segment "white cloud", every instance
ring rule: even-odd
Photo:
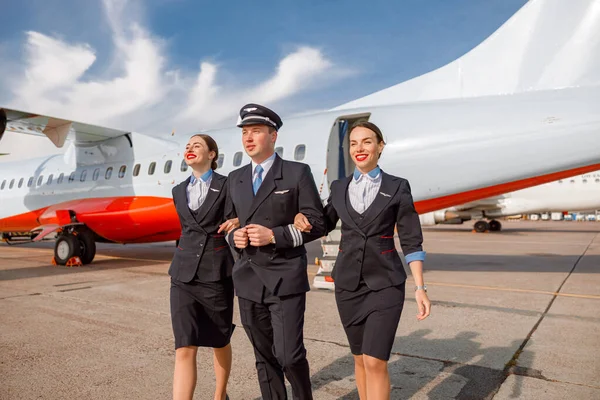
[[[205,129],[235,121],[236,114],[243,103],[251,101],[266,103],[270,106],[311,88],[326,79],[342,77],[341,71],[317,48],[301,47],[283,58],[272,75],[261,82],[242,87],[218,79],[221,66],[210,62],[201,62],[198,74],[194,77],[183,74],[173,66],[168,68],[164,41],[148,32],[140,21],[140,3],[116,0],[104,0],[103,4],[111,31],[114,48],[112,64],[106,71],[94,71],[94,76],[103,77],[90,79],[85,75],[98,59],[91,44],[71,43],[67,40],[35,32],[28,32],[23,73],[11,78],[12,97],[8,107],[111,127],[153,132],[170,132],[174,127],[179,131],[186,130]]]

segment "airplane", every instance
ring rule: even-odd
[[[600,85],[564,85],[559,81],[554,85],[534,90],[495,91],[441,98],[389,99],[366,97],[330,110],[286,119],[279,133],[276,150],[282,157],[306,163],[310,166],[323,199],[327,199],[330,182],[351,173],[354,167],[348,155],[348,127],[358,120],[372,120],[383,130],[387,144],[379,165],[387,172],[407,178],[411,183],[416,209],[422,214],[585,173],[600,170],[600,134]],[[84,265],[93,261],[96,242],[139,243],[178,240],[180,227],[171,196],[172,187],[190,175],[181,155],[188,138],[195,132],[171,134],[160,137],[124,130],[100,127],[54,116],[47,116],[0,107],[0,125],[10,132],[47,137],[59,148],[67,145],[64,154],[0,164],[0,231],[4,240],[13,244],[55,237],[54,261],[62,265],[79,256]],[[224,175],[250,161],[242,148],[239,128],[227,128],[208,132],[219,144],[218,171]],[[564,15],[580,9],[554,0],[534,0],[528,3],[492,36],[497,40],[507,25],[511,33],[516,20],[527,28],[532,9],[546,12],[562,21]],[[508,65],[507,52],[490,53],[488,39],[471,52],[482,52]],[[584,16],[578,14],[566,21],[573,30],[577,30]],[[566,57],[559,60],[563,68],[571,68],[570,61],[579,59]],[[544,41],[536,51],[541,54],[551,47]],[[599,5],[600,0],[587,0],[587,6]],[[587,144],[581,147],[563,145],[567,142]],[[467,84],[469,76],[463,75],[460,80]],[[588,52],[588,60],[600,58]],[[591,71],[598,77],[599,68]]]
[[[505,194],[420,215],[420,220],[423,227],[445,223],[461,224],[466,221],[477,220],[473,226],[473,230],[478,233],[500,231],[503,225],[496,218],[527,214],[554,212],[563,213],[569,211],[600,210],[600,170],[592,173],[555,181]],[[491,219],[488,223],[484,218]]]

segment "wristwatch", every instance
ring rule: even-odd
[[[269,240],[269,244],[275,244],[275,235],[272,235]]]
[[[415,291],[422,289],[423,290],[426,292],[427,292],[427,286],[425,285],[421,286],[415,286]]]

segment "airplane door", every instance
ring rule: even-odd
[[[338,146],[338,173],[337,179],[342,178],[346,176],[347,164],[349,158],[348,155],[348,145],[347,147],[348,140],[345,140],[348,129],[348,120],[340,120],[337,122],[338,126],[339,143]]]

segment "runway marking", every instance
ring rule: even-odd
[[[477,289],[499,291],[517,292],[524,293],[540,294],[570,297],[590,299],[596,299],[600,300],[600,295],[594,295],[562,293],[558,292],[548,291],[543,291],[528,289],[505,288],[499,287],[487,286],[471,285],[455,284],[435,282],[427,282],[427,286],[439,286],[456,287]]]

